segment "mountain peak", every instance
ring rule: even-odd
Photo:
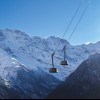
[[[68,44],[70,43],[66,40],[59,37],[51,36],[46,39],[49,40],[56,41],[54,40],[59,41],[60,41],[64,43]]]

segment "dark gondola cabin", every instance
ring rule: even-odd
[[[56,68],[50,68],[49,71],[51,73],[57,73],[58,71],[58,69]]]
[[[68,61],[64,60],[65,61],[61,61],[60,65],[68,65]]]

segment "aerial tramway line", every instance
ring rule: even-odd
[[[57,73],[58,71],[59,70],[55,67],[54,62],[54,56],[56,51],[59,46],[60,43],[59,42],[56,48],[52,54],[52,66],[49,70],[50,73]],[[87,9],[89,5],[89,2],[83,11],[78,21],[71,34],[68,40],[69,42],[74,33],[79,24]],[[76,11],[68,25],[68,26],[65,31],[62,37],[63,39],[64,37],[72,23],[76,16],[80,8],[81,8],[82,2],[81,2],[78,7]],[[68,61],[66,59],[66,44],[65,44],[62,51],[63,51],[63,59],[60,64],[60,65],[64,66],[68,65]]]

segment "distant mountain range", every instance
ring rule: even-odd
[[[57,37],[52,36],[45,39],[35,36],[34,37],[30,37],[24,32],[18,31],[20,30],[14,30],[6,29],[4,30],[0,30],[0,76],[4,83],[3,83],[5,88],[6,85],[7,90],[8,88],[8,84],[15,92],[16,93],[17,92],[19,98],[44,98],[54,89],[69,75],[76,70],[79,65],[91,55],[95,54],[96,53],[100,53],[100,41],[99,41],[96,43],[95,44],[91,43],[87,45],[83,44],[83,45],[72,46],[67,40],[61,39]],[[55,54],[54,61],[55,67],[57,67],[59,71],[59,73],[53,74],[49,73],[49,68],[51,68],[52,67],[51,62],[51,55],[56,48],[58,44],[59,42],[59,46]],[[63,47],[66,43],[67,51],[66,49],[67,55],[66,57],[69,63],[70,64],[66,67],[62,67],[59,62],[63,59],[63,55],[62,51]],[[6,80],[8,82],[5,86],[5,84]],[[10,92],[7,92],[10,96]]]

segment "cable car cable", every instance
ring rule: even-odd
[[[63,35],[62,36],[62,40],[70,27],[78,12],[83,2],[82,0],[75,12],[73,16],[72,17],[72,18],[69,23]],[[55,52],[59,46],[60,44],[60,42],[59,42],[55,50],[53,51]]]
[[[68,40],[69,42],[71,38],[77,28],[83,17],[89,5],[89,2],[88,4],[85,8],[82,14],[81,15],[81,16],[76,25],[69,38]]]
[[[81,1],[81,3],[73,16],[69,24],[68,25],[68,26],[64,33],[62,37],[63,38],[71,25],[75,17],[78,12],[80,7],[81,7],[82,3]],[[70,40],[75,31],[81,20],[84,15],[85,11],[86,11],[88,7],[87,5],[83,12],[77,24],[71,34],[68,40]],[[57,49],[58,48],[60,43],[59,42],[56,48],[53,53],[55,53]],[[46,68],[48,65],[47,63]]]
[[[80,17],[76,25],[69,38],[68,41],[70,41],[70,40],[78,26],[82,19],[82,18],[84,15],[89,5],[89,3],[88,3]],[[68,61],[64,59],[62,62],[61,60],[61,65],[68,65]],[[65,49],[64,50],[64,57],[65,59],[66,54],[65,56]],[[67,44],[63,47],[65,48],[66,46]]]
[[[75,12],[73,16],[72,17],[72,18],[67,27],[62,37],[63,38],[67,32],[73,21],[79,10],[82,4],[82,0]],[[58,69],[56,67],[54,71],[54,69],[53,56],[52,58],[52,68],[50,68],[49,72],[53,73],[55,72],[53,71],[58,72]],[[60,44],[60,40],[56,48],[53,52],[52,55],[54,56],[55,53]],[[61,63],[66,64],[64,63],[68,64],[67,61],[62,61]],[[46,68],[48,65],[47,63]],[[65,50],[64,49],[64,51],[65,51]]]

